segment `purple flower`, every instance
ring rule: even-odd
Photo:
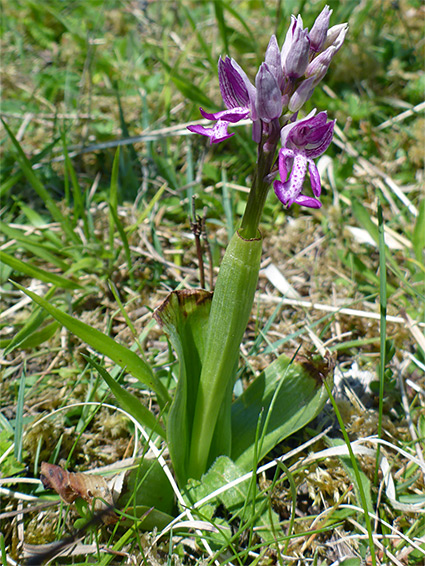
[[[296,18],[292,15],[292,21],[287,32],[281,53],[281,57],[283,72],[285,76],[291,79],[295,79],[303,76],[309,61],[310,45],[310,41],[307,28],[303,29],[303,22],[300,15]]]
[[[277,197],[288,209],[293,203],[312,208],[320,208],[321,204],[319,199],[321,192],[321,185],[319,173],[313,160],[323,154],[331,143],[335,121],[327,121],[327,112],[321,112],[316,115],[316,108],[306,117],[282,128],[281,135],[282,147],[279,151],[279,171],[281,180],[275,180],[273,186]],[[302,194],[304,178],[307,172],[307,166],[309,171],[313,197]]]
[[[228,132],[228,126],[247,118],[253,120],[252,138],[259,145],[263,138],[265,149],[268,143],[273,148],[278,128],[284,127],[290,117],[285,112],[296,113],[312,95],[315,88],[324,77],[334,56],[343,44],[348,28],[347,24],[336,25],[329,29],[329,22],[332,10],[326,5],[317,18],[310,32],[303,25],[302,17],[293,15],[281,51],[276,38],[273,34],[267,48],[264,61],[260,66],[255,79],[255,87],[250,81],[246,74],[236,61],[228,57],[219,58],[218,66],[219,84],[222,97],[226,110],[214,113],[208,113],[200,108],[203,117],[216,122],[211,128],[198,125],[187,126],[190,131],[208,137],[211,144],[222,142],[235,134]]]
[[[210,138],[210,143],[218,143],[234,135],[234,133],[228,133],[227,128],[230,123],[235,123],[250,116],[253,121],[257,121],[256,100],[256,88],[252,85],[247,76],[240,66],[234,60],[227,57],[224,60],[220,57],[218,65],[219,83],[223,101],[227,109],[216,113],[207,113],[200,107],[200,111],[203,117],[212,120],[217,120],[217,123],[211,128],[206,128],[199,125],[187,126],[190,131],[203,135]]]

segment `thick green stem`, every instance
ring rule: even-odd
[[[275,156],[277,142],[273,143],[268,142],[268,150],[264,151],[264,145],[260,146],[256,172],[253,182],[252,188],[249,194],[246,208],[242,219],[241,226],[239,231],[242,236],[247,239],[256,237],[261,217],[267,196],[270,183],[267,179],[267,175],[271,172]]]
[[[237,365],[240,344],[247,325],[254,298],[260,265],[262,245],[262,238],[246,239],[242,238],[239,233],[235,233],[229,244],[222,262],[214,293],[209,319],[206,350],[204,355],[193,423],[189,462],[188,477],[199,478],[206,471],[209,459],[220,454],[209,454],[218,416],[226,394],[231,396],[232,390],[228,382],[233,382]],[[229,428],[227,435],[231,435],[229,418]]]
[[[206,471],[209,463],[220,454],[229,452],[231,433],[231,421],[230,416],[231,398],[241,341],[246,328],[254,299],[261,259],[262,239],[258,228],[270,184],[269,175],[273,167],[280,130],[279,122],[269,125],[258,150],[257,168],[240,229],[231,239],[222,262],[214,294],[209,318],[206,349],[203,361],[193,423],[189,459],[188,476],[197,479]],[[220,411],[225,411],[221,421],[217,427]]]

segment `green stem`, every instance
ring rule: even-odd
[[[257,163],[257,167],[254,178],[252,188],[249,194],[246,208],[242,220],[239,232],[243,237],[248,239],[256,237],[261,217],[267,196],[270,183],[267,179],[267,176],[271,171],[274,162],[277,144],[277,141],[270,143],[269,139],[267,151],[264,143],[259,146],[259,153]]]
[[[242,338],[246,328],[254,299],[260,265],[262,246],[262,238],[258,228],[270,184],[269,175],[273,166],[280,132],[279,122],[267,126],[267,130],[258,148],[257,168],[240,229],[231,239],[222,262],[212,302],[209,319],[206,345],[196,402],[189,453],[188,476],[197,479],[207,470],[207,466],[220,454],[230,454],[231,422],[230,416],[232,392]]]
[[[205,353],[203,359],[202,368],[194,415],[190,450],[188,476],[197,479],[205,472],[210,461],[221,453],[225,453],[230,441],[231,434],[229,418],[227,430],[220,429],[220,438],[214,437],[218,416],[223,405],[230,407],[226,395],[231,399],[234,378],[238,360],[240,343],[247,325],[254,298],[260,265],[263,238],[243,239],[237,231],[231,239],[222,262],[214,293],[209,319]],[[216,453],[210,455],[213,436]]]

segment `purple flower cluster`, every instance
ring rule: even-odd
[[[312,94],[315,88],[324,77],[334,56],[343,44],[348,28],[347,23],[329,27],[329,22],[332,11],[326,5],[310,30],[303,28],[302,18],[293,16],[281,50],[274,35],[270,39],[263,62],[257,73],[254,86],[240,66],[231,57],[219,58],[218,69],[220,90],[226,110],[215,113],[208,113],[199,108],[203,117],[217,122],[211,129],[198,125],[188,126],[189,131],[209,137],[211,144],[222,142],[235,134],[228,132],[228,125],[250,117],[253,124],[253,140],[259,145],[262,141],[267,148],[267,140],[280,133],[282,147],[279,152],[279,170],[281,181],[274,181],[275,193],[286,207],[294,203],[318,209],[322,205],[318,199],[321,192],[320,178],[313,160],[324,152],[331,142],[335,122],[327,122],[327,113],[313,111],[305,119],[296,121],[297,113]],[[303,195],[301,191],[308,164],[314,198]]]

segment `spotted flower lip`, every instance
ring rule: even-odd
[[[330,144],[332,139],[335,121],[327,121],[327,112],[321,112],[316,115],[316,108],[307,117],[282,128],[281,135],[282,147],[279,151],[279,171],[281,179],[274,181],[273,185],[276,196],[288,209],[293,203],[312,208],[320,208],[321,181],[314,159],[324,153]],[[302,194],[304,180],[308,167],[313,197]]]

